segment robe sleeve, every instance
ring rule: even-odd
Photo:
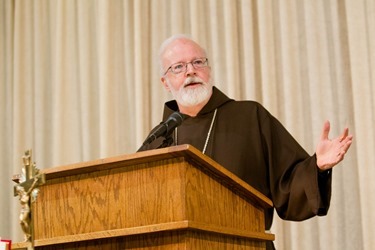
[[[299,221],[307,219],[316,215],[326,215],[329,209],[331,194],[331,185],[332,175],[331,171],[319,173],[316,163],[316,155],[310,156],[297,142],[277,119],[267,112],[262,119],[261,127],[263,139],[263,148],[268,166],[268,175],[272,199],[276,210],[280,218],[287,220]]]

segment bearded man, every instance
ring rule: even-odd
[[[174,130],[172,135],[174,144],[191,144],[272,200],[274,207],[266,211],[266,230],[271,228],[274,209],[281,219],[299,221],[316,216],[326,215],[330,204],[331,192],[332,168],[343,160],[344,156],[351,145],[353,137],[345,127],[342,135],[332,140],[328,138],[330,127],[329,121],[324,123],[321,137],[319,141],[314,155],[309,155],[297,142],[277,119],[273,116],[259,103],[252,101],[236,101],[228,97],[215,87],[211,81],[211,70],[206,52],[200,45],[187,36],[179,35],[167,39],[160,48],[161,81],[166,90],[170,92],[175,99],[166,103],[164,110],[164,121],[174,112],[178,111],[187,117],[178,128]],[[161,143],[160,138],[151,143],[141,147],[140,151],[157,148]],[[267,249],[274,249],[272,242],[268,242]]]

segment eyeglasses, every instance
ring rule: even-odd
[[[165,71],[164,75],[168,74],[169,69],[172,73],[177,74],[178,74],[182,72],[186,72],[188,64],[190,64],[196,69],[198,69],[203,68],[208,66],[208,59],[206,58],[199,58],[189,62],[181,62],[173,64]]]

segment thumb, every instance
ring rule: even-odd
[[[319,139],[324,140],[328,140],[328,137],[330,129],[330,123],[327,119],[324,123],[321,135],[321,138]]]

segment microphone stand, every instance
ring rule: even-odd
[[[172,136],[169,135],[169,136],[165,138],[161,144],[156,148],[160,149],[158,148],[163,148],[171,146],[173,144],[173,140]]]

